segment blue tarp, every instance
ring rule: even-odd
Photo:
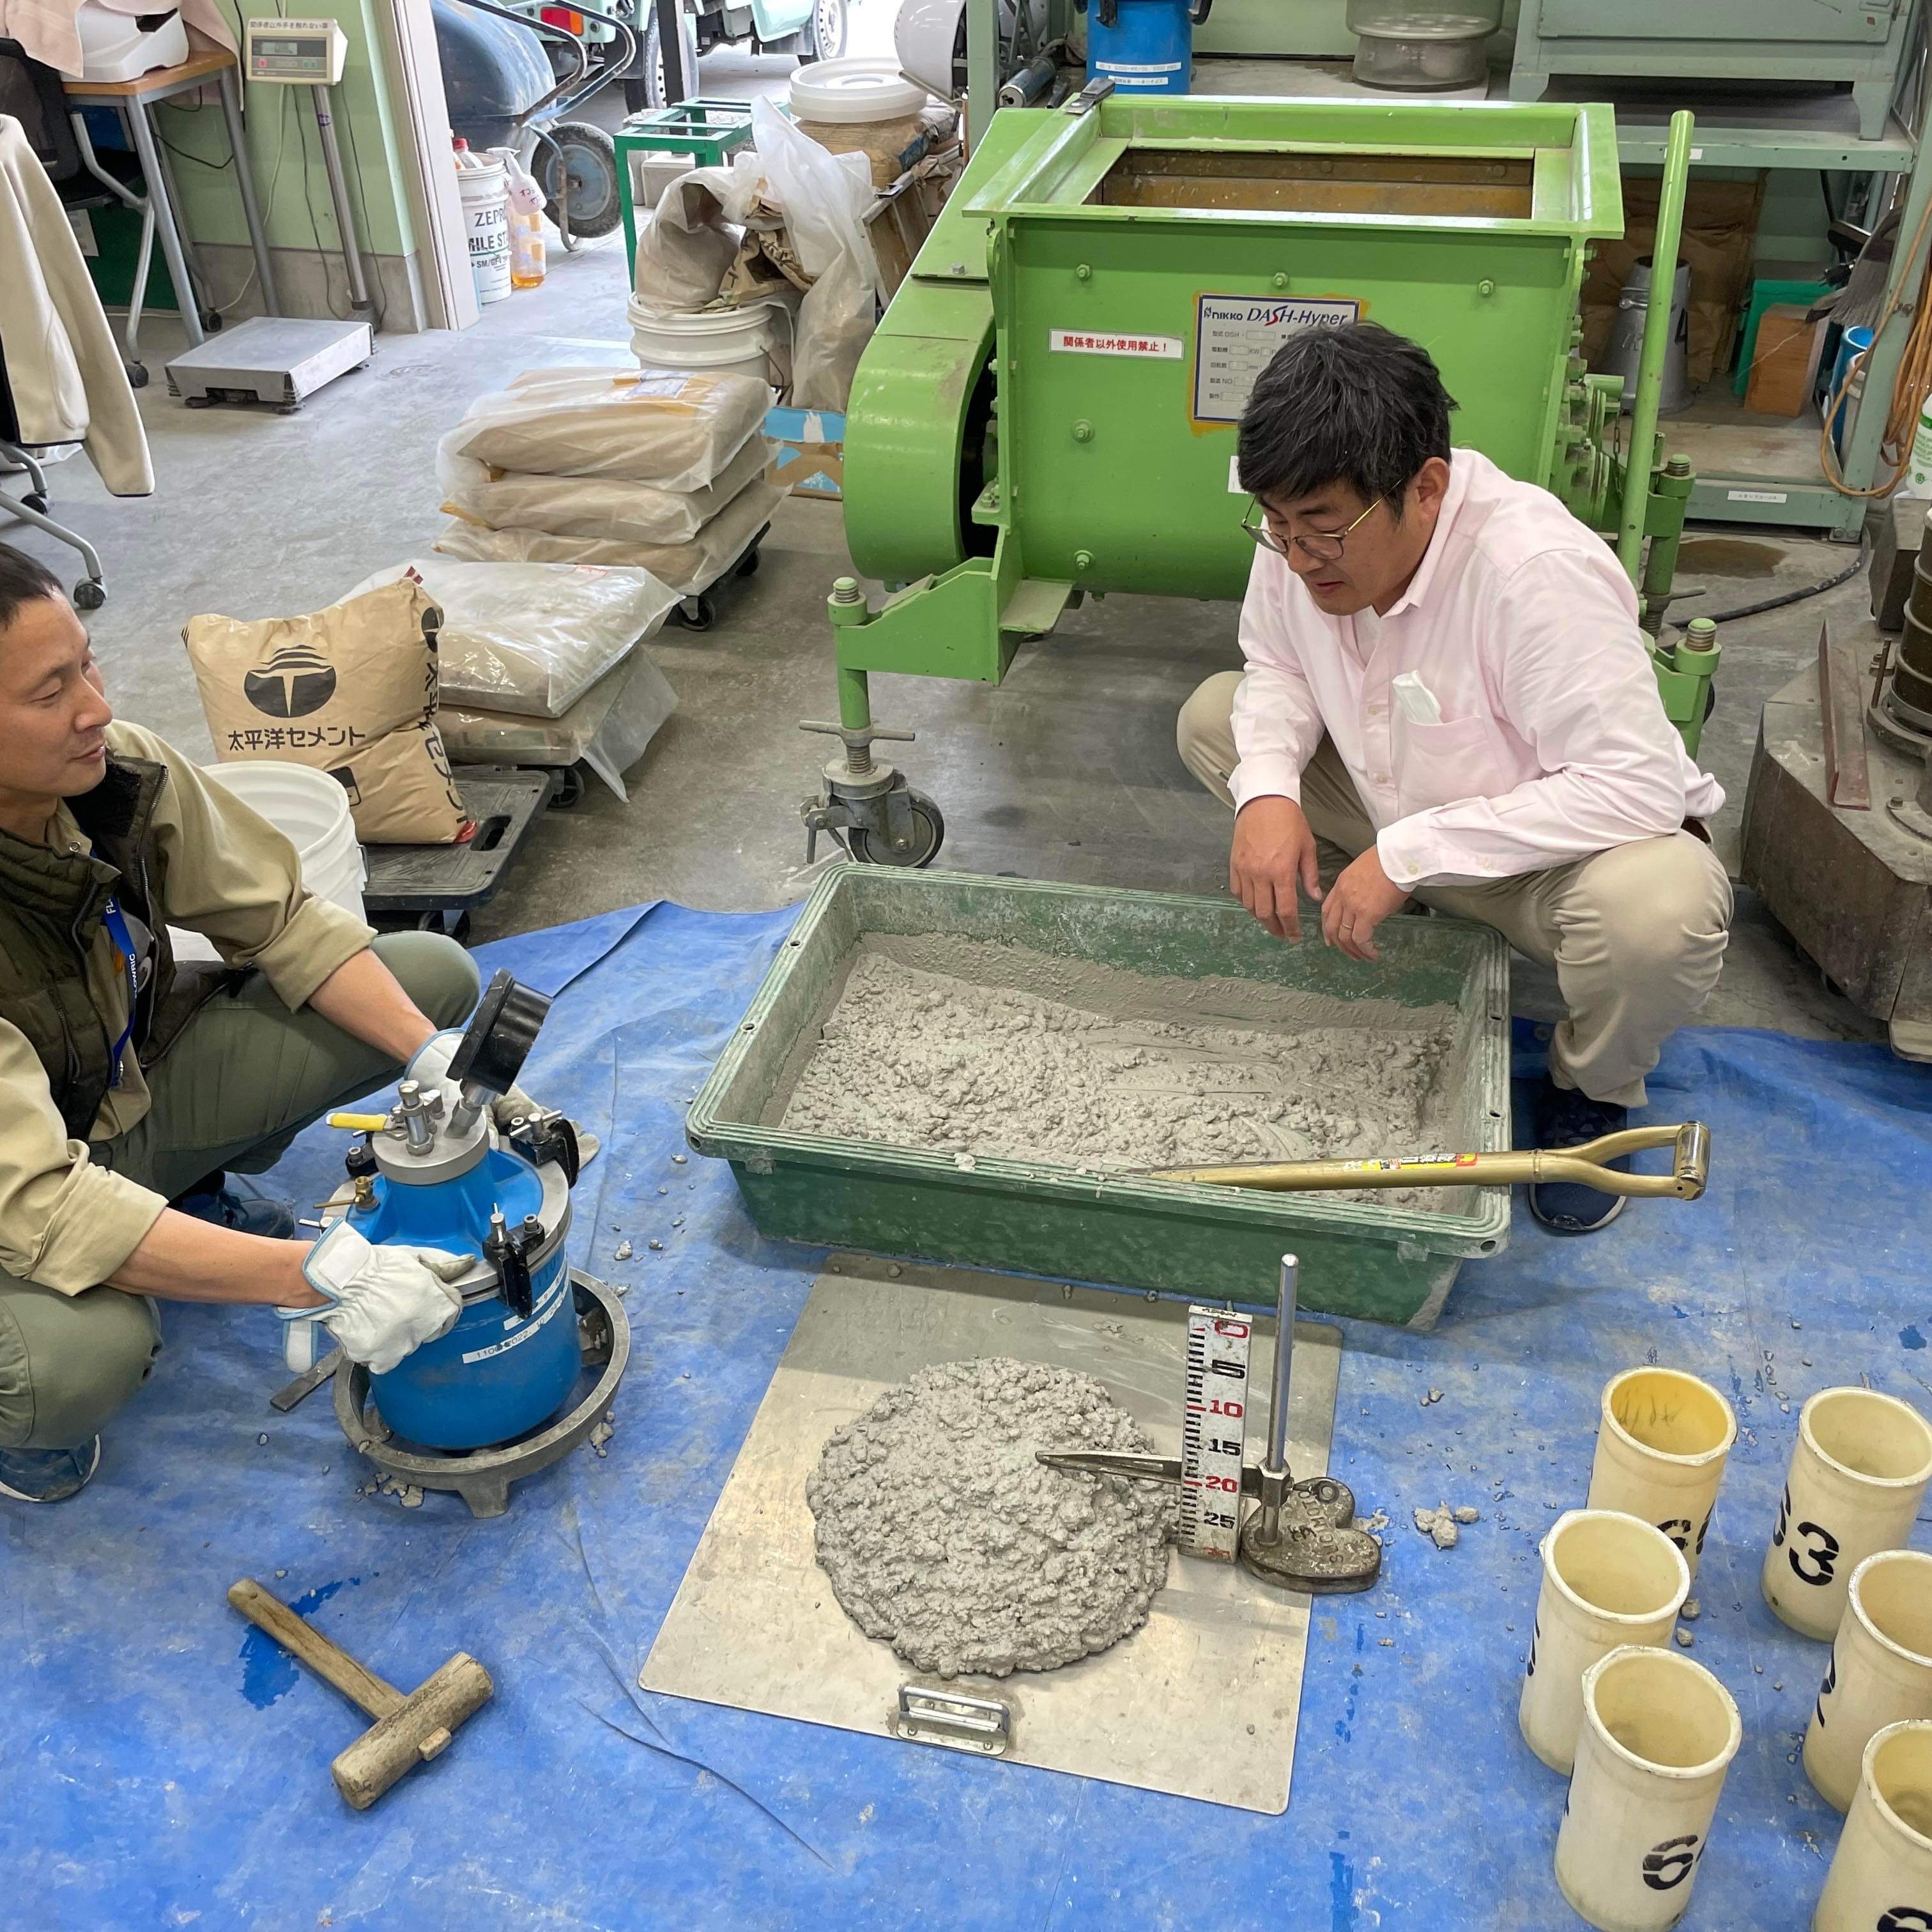
[[[1638,1204],[1598,1238],[1555,1240],[1519,1214],[1506,1255],[1466,1268],[1433,1335],[1347,1324],[1332,1467],[1395,1520],[1380,1588],[1316,1605],[1291,1809],[1277,1820],[644,1694],[634,1680],[788,1339],[820,1256],[758,1238],[723,1166],[681,1154],[682,1114],[794,915],[704,915],[662,904],[499,943],[480,956],[560,994],[526,1084],[606,1137],[578,1194],[573,1258],[630,1286],[634,1352],[606,1457],[583,1450],[517,1490],[508,1516],[480,1522],[446,1494],[411,1510],[372,1495],[321,1394],[286,1418],[266,1404],[283,1379],[272,1317],[172,1306],[155,1377],[109,1434],[100,1477],[73,1503],[39,1510],[0,1502],[0,1928],[1556,1928],[1574,1923],[1550,1876],[1564,1783],[1529,1756],[1514,1721],[1544,1528],[1586,1491],[1602,1381],[1638,1360],[1684,1366],[1729,1389],[1742,1424],[1702,1564],[1695,1653],[1732,1688],[1745,1727],[1686,1925],[1765,1932],[1806,1923],[1839,1827],[1793,1760],[1826,1654],[1774,1622],[1756,1580],[1803,1396],[1862,1377],[1932,1410],[1924,1180],[1932,1168],[1932,1079],[1877,1049],[1716,1029],[1680,1035],[1653,1084],[1653,1118],[1709,1121],[1716,1151],[1705,1202]],[[327,1766],[364,1720],[238,1620],[224,1594],[239,1576],[257,1576],[393,1683],[412,1686],[458,1649],[484,1660],[499,1691],[445,1754],[362,1815],[340,1803]],[[339,1177],[340,1136],[305,1135],[271,1184],[305,1204]],[[1483,1517],[1446,1553],[1408,1527],[1412,1508],[1474,1503]]]

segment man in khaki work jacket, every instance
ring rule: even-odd
[[[409,1068],[426,1082],[440,1079],[478,984],[471,960],[440,934],[384,935],[302,887],[294,848],[270,825],[151,733],[114,719],[85,632],[52,575],[24,554],[0,544],[0,1494],[40,1503],[72,1496],[99,1466],[100,1428],[146,1379],[161,1340],[153,1298],[303,1308],[334,1304],[322,1320],[351,1358],[384,1370],[453,1324],[461,1302],[451,1282],[472,1258],[364,1244],[346,1266],[314,1264],[286,1206],[228,1191],[222,1170],[265,1171],[306,1124]],[[166,933],[170,923],[206,934],[226,965],[176,968]]]

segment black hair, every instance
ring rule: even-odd
[[[64,599],[65,593],[59,580],[47,567],[19,549],[0,543],[0,631],[10,626],[22,605],[50,597]]]
[[[1457,405],[1447,394],[1433,361],[1420,346],[1375,322],[1298,330],[1277,350],[1256,382],[1238,429],[1238,473],[1241,488],[1251,494],[1288,502],[1340,482],[1352,487],[1366,503],[1383,498],[1399,520],[1406,487],[1430,458],[1450,458],[1449,416]]]

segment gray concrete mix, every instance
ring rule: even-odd
[[[887,1642],[916,1669],[945,1676],[1047,1670],[1102,1651],[1140,1627],[1165,1579],[1174,1506],[1162,1485],[1044,1467],[1036,1459],[1041,1448],[1151,1452],[1151,1438],[1095,1377],[1070,1369],[994,1357],[929,1366],[830,1437],[807,1487],[817,1556],[842,1608],[868,1636]]]
[[[158,482],[151,500],[111,500],[79,456],[50,472],[55,508],[100,548],[111,595],[91,622],[111,693],[123,712],[200,755],[211,747],[179,638],[183,622],[200,612],[253,616],[317,608],[376,570],[426,549],[440,529],[434,447],[472,398],[528,368],[628,361],[620,236],[553,262],[546,284],[492,308],[470,332],[382,338],[375,362],[315,396],[296,416],[227,409],[192,412],[167,396],[159,367],[179,334],[162,318],[146,325],[155,382],[140,394]],[[1001,687],[880,676],[874,683],[877,716],[920,735],[895,754],[946,814],[944,866],[968,871],[1207,893],[1225,890],[1228,818],[1189,778],[1174,752],[1174,713],[1200,677],[1238,662],[1233,605],[1115,596],[1088,604],[1019,655]],[[652,646],[681,703],[632,779],[628,806],[596,786],[577,810],[550,814],[474,935],[482,940],[662,896],[704,908],[748,910],[785,904],[808,889],[797,808],[830,744],[796,728],[836,710],[824,597],[848,563],[838,505],[795,497],[780,506],[756,577],[728,587],[710,633],[668,629]],[[1751,750],[1762,700],[1814,657],[1822,616],[1870,628],[1862,577],[1826,596],[1726,626],[1718,710],[1705,734],[1705,757],[1730,795],[1716,828],[1720,850],[1734,860]],[[1710,1020],[1828,1037],[1878,1037],[1746,896]],[[1716,612],[1836,573],[1851,556],[1843,547],[1775,532],[1687,545],[1679,581],[1707,588],[1678,613]],[[0,518],[0,541],[20,543],[72,578],[74,554]],[[1554,983],[1519,963],[1518,1010],[1553,1014]],[[782,76],[784,62],[748,62],[754,82]]]

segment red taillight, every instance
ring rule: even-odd
[[[566,7],[547,5],[541,8],[539,17],[545,22],[575,34],[581,34],[584,28],[584,16],[581,14]]]

